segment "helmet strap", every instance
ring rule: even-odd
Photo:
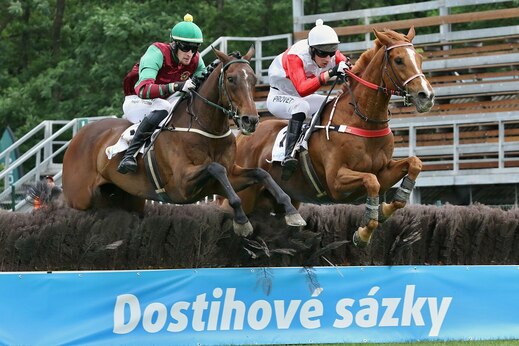
[[[309,46],[311,56],[312,60],[316,61],[315,60],[315,54],[316,56],[315,52],[315,49],[313,47]]]

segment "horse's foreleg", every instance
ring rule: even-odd
[[[255,184],[261,183],[274,198],[277,203],[283,206],[285,213],[285,217],[286,223],[290,226],[306,226],[306,223],[297,210],[292,204],[290,198],[273,179],[269,173],[263,169],[259,168],[244,168],[235,164],[232,169],[231,174],[231,179],[233,186],[236,191],[240,191]]]
[[[234,217],[233,226],[234,232],[238,235],[245,237],[249,236],[254,231],[251,224],[242,208],[241,201],[239,197],[233,188],[231,183],[227,175],[227,172],[224,166],[216,162],[212,162],[207,167],[207,172],[220,183],[225,193],[230,205],[234,211]]]
[[[364,187],[367,193],[366,206],[362,224],[353,235],[353,243],[358,247],[364,247],[368,244],[374,230],[378,227],[379,213],[379,199],[380,185],[375,174],[353,171],[350,169],[343,167],[339,169],[335,178],[328,181],[334,181],[332,192],[334,198],[339,200],[345,198],[352,191]]]
[[[406,204],[413,189],[417,178],[422,169],[422,161],[418,158],[413,156],[408,158],[400,160],[391,160],[387,166],[387,168],[379,173],[379,179],[381,186],[384,191],[387,190],[403,178],[402,182],[395,195],[393,200],[389,203],[382,203],[379,217],[379,221],[383,222],[393,214],[397,210],[403,208]]]

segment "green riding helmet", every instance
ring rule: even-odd
[[[196,43],[203,43],[203,35],[201,30],[193,21],[193,17],[189,14],[184,15],[184,21],[178,23],[172,28],[170,37],[172,41],[180,41]]]

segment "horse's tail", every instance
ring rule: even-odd
[[[53,186],[49,185],[46,181],[39,181],[35,183],[28,186],[27,189],[26,201],[33,205],[33,209],[40,209],[41,207],[58,206],[58,202],[62,200],[62,189],[57,186]]]

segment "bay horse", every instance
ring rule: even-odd
[[[237,163],[244,167],[260,167],[268,171],[277,182],[290,196],[297,208],[301,202],[319,204],[352,203],[366,195],[366,208],[362,223],[353,235],[353,243],[360,247],[366,246],[374,230],[397,210],[404,207],[422,167],[421,159],[413,156],[400,160],[393,160],[394,138],[389,126],[390,116],[388,106],[392,94],[402,95],[411,100],[418,112],[428,112],[434,104],[434,91],[422,72],[422,57],[416,52],[412,43],[415,33],[413,26],[406,35],[387,29],[383,31],[373,30],[376,37],[373,47],[363,53],[347,76],[349,82],[343,85],[343,93],[322,108],[320,116],[314,116],[302,143],[298,168],[289,180],[281,180],[281,163],[271,161],[274,142],[277,135],[288,123],[284,120],[266,120],[261,122],[254,134],[249,137],[237,136]],[[260,187],[251,187],[239,193],[246,212],[262,209],[282,213],[271,194]],[[403,179],[391,203],[379,203],[379,196]]]
[[[226,54],[216,49],[212,49],[218,58],[212,65],[197,91],[190,92],[188,97],[180,101],[152,144],[156,165],[152,180],[148,178],[142,156],[138,156],[138,171],[134,174],[121,174],[116,170],[123,153],[117,154],[110,160],[105,153],[106,148],[117,143],[121,135],[131,124],[128,120],[117,118],[99,120],[82,127],[71,141],[63,158],[63,192],[69,207],[82,210],[105,208],[120,208],[142,214],[147,199],[179,204],[194,203],[214,194],[221,195],[229,199],[234,213],[233,225],[235,233],[242,236],[248,236],[254,231],[241,205],[241,200],[235,192],[254,184],[260,184],[272,194],[277,202],[285,207],[287,225],[302,226],[305,222],[291,202],[289,196],[277,185],[265,170],[257,168],[243,168],[235,164],[236,142],[229,123],[229,118],[233,119],[241,133],[249,134],[255,131],[259,118],[253,98],[256,76],[249,63],[254,51],[252,47],[245,56]],[[151,163],[150,149],[145,159]]]

